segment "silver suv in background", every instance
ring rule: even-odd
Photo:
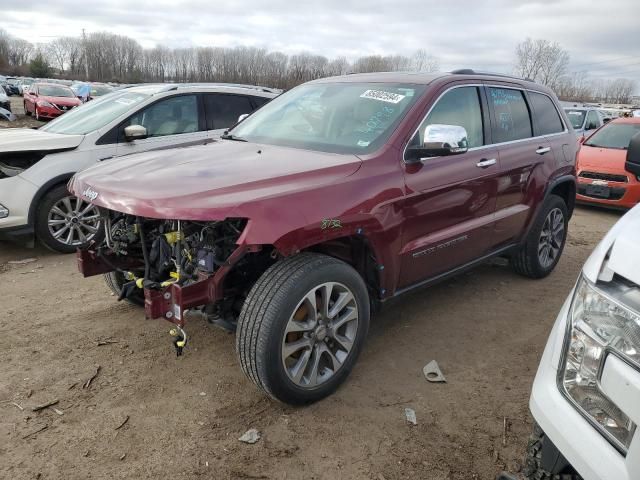
[[[564,109],[579,139],[581,137],[586,138],[594,131],[599,128],[605,123],[603,114],[597,108],[581,107],[565,107]]]
[[[75,173],[95,164],[125,155],[155,150],[204,144],[215,140],[223,131],[236,123],[241,115],[250,114],[281,92],[263,87],[228,84],[162,84],[138,86],[120,90],[92,101],[61,116],[39,129],[4,129],[0,131],[0,238],[36,237],[49,248],[64,253],[73,251],[101,235],[99,212],[95,207],[69,194],[65,184]]]

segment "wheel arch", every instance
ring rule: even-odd
[[[37,212],[38,206],[43,197],[52,189],[68,182],[76,172],[71,172],[58,175],[49,180],[40,187],[34,196],[29,207],[28,218],[28,224],[31,226],[35,225],[35,219]]]
[[[562,176],[552,181],[547,190],[545,197],[552,194],[559,196],[565,201],[569,215],[569,219],[571,218],[576,202],[576,192],[577,190],[575,177],[571,175],[565,175],[567,176]]]
[[[520,243],[526,242],[536,220],[540,214],[543,205],[551,194],[556,194],[562,198],[567,206],[568,214],[570,221],[575,205],[575,198],[577,187],[576,188],[577,181],[574,175],[567,174],[551,179],[545,189],[542,197],[536,206],[520,239]]]
[[[360,274],[366,285],[372,299],[379,299],[381,296],[381,291],[384,280],[382,273],[385,269],[380,259],[381,255],[376,249],[374,244],[367,236],[360,234],[335,237],[309,246],[301,251],[320,253],[341,260],[350,265]]]

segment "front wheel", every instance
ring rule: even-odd
[[[92,241],[100,242],[104,236],[99,208],[72,195],[68,192],[66,185],[62,184],[52,189],[43,197],[37,210],[35,225],[36,236],[44,245],[53,250],[63,253],[73,253],[76,249],[88,246]]]
[[[369,298],[363,279],[351,266],[339,260],[324,255],[305,253],[282,260],[268,269],[251,289],[240,314],[236,336],[236,351],[244,373],[263,391],[277,400],[291,404],[307,404],[321,399],[333,393],[349,374],[355,363],[364,343],[369,325]]]
[[[557,265],[565,245],[568,227],[568,209],[563,199],[556,195],[550,194],[544,203],[539,216],[533,225],[525,242],[511,258],[511,263],[515,271],[520,274],[532,278],[542,278],[547,276]]]
[[[25,113],[25,115],[30,116],[31,116],[32,113],[27,109],[26,101],[25,103],[24,101],[23,106]]]
[[[38,121],[42,120],[41,119],[39,113],[38,108],[39,107],[35,106],[34,113],[35,119]]]

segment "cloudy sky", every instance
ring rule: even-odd
[[[472,0],[359,0],[326,0],[311,2],[288,0],[259,1],[255,0],[207,1],[203,0],[117,0],[94,2],[67,0],[0,0],[0,26],[11,34],[36,43],[45,43],[60,35],[81,35],[83,27],[87,32],[106,31],[136,38],[145,48],[163,44],[170,46],[223,46],[252,45],[289,53],[308,51],[332,57],[345,56],[352,59],[362,55],[400,53],[409,55],[418,48],[424,48],[438,59],[442,70],[465,67],[509,72],[514,59],[514,46],[528,36],[558,41],[571,55],[570,71],[586,71],[594,78],[620,77],[633,78],[640,84],[640,0],[613,0],[593,2],[581,0],[487,0],[483,2]]]

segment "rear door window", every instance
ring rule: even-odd
[[[240,95],[224,94],[207,94],[205,97],[205,109],[207,126],[207,130],[212,130],[228,128],[237,123],[239,116],[250,113],[254,110],[251,104],[249,97]]]
[[[489,102],[493,112],[492,133],[492,137],[493,143],[500,143],[529,138],[533,136],[532,125],[529,110],[522,91],[517,89],[489,87],[488,92]]]
[[[537,135],[548,135],[563,132],[564,130],[564,126],[551,98],[543,94],[533,92],[529,92],[529,97],[536,119]]]

